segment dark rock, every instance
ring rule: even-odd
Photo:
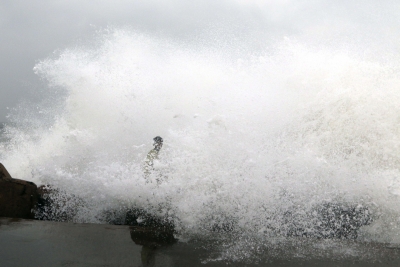
[[[359,229],[363,226],[371,224],[372,220],[372,215],[367,207],[358,204],[354,204],[333,202],[328,202],[315,206],[310,212],[306,212],[306,215],[299,217],[293,212],[286,212],[285,214],[286,222],[284,219],[284,224],[289,221],[290,221],[286,235],[329,239],[335,238],[342,239],[357,239]]]
[[[216,232],[230,232],[234,231],[237,226],[237,219],[232,216],[231,216],[224,214],[214,214],[207,218],[208,222],[206,225],[206,229],[211,229],[211,231]]]
[[[35,219],[42,220],[52,220],[53,217],[52,206],[54,202],[51,198],[51,194],[54,194],[55,189],[53,189],[48,185],[42,185],[38,187],[38,202],[34,214],[35,212]]]
[[[200,224],[201,222],[202,229],[208,232],[213,232],[220,233],[227,232],[225,233],[231,232],[242,231],[238,225],[238,217],[219,211],[220,212],[215,211],[215,213],[210,214],[201,220]]]
[[[318,215],[319,221],[317,229],[321,237],[326,238],[357,239],[358,235],[358,230],[363,226],[368,225],[372,222],[372,218],[368,208],[364,206],[355,204],[333,203],[325,203],[316,209]]]
[[[0,163],[0,180],[11,180],[12,178],[10,174],[8,172],[3,165],[3,164]]]
[[[84,206],[83,200],[73,195],[53,187],[49,185],[43,185],[38,188],[38,203],[34,212],[35,216],[35,219],[41,220],[58,221],[72,221],[78,210],[82,206]]]
[[[105,222],[109,224],[116,225],[125,225],[126,209],[121,209],[109,209],[105,210],[98,215],[97,217],[100,221]]]
[[[18,218],[33,219],[34,215],[33,211],[37,203],[38,198],[37,187],[34,183],[18,179],[13,179],[4,166],[0,162],[0,217],[9,217]]]
[[[156,216],[150,213],[143,209],[139,208],[132,208],[127,210],[125,218],[125,223],[123,224],[134,226],[152,227],[165,228],[174,228],[173,222],[172,222],[166,217],[162,217]]]
[[[287,237],[305,237],[321,239],[348,239],[353,240],[357,239],[360,228],[367,225],[371,224],[373,220],[373,216],[368,207],[356,203],[336,202],[322,202],[308,209],[302,209],[297,206],[282,212],[270,213],[266,221],[259,224],[265,227],[265,231],[278,236]],[[222,213],[216,213],[207,217],[202,224],[204,230],[211,232],[240,232],[241,228],[238,225],[238,219],[233,216]]]
[[[125,221],[125,225],[131,225],[130,230],[131,238],[136,244],[154,248],[157,247],[167,245],[176,242],[174,235],[175,231],[173,222],[169,221],[167,218],[155,216],[151,214],[143,209],[137,208],[131,208],[126,212]]]
[[[130,226],[130,232],[131,238],[135,243],[135,244],[153,248],[175,243],[177,241],[174,237],[174,229],[167,227],[160,227],[138,226]]]

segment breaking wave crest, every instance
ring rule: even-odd
[[[260,236],[305,236],[323,237],[339,233],[324,231],[329,219],[324,214],[340,209],[337,214],[352,210],[360,224],[357,238],[373,241],[398,242],[400,181],[400,114],[400,74],[397,61],[378,60],[365,57],[360,49],[308,46],[304,43],[289,38],[267,45],[258,51],[238,53],[237,48],[205,43],[196,45],[176,42],[124,29],[114,29],[100,33],[94,43],[64,50],[36,64],[34,71],[49,84],[48,95],[42,103],[22,105],[9,116],[10,122],[4,129],[7,140],[0,144],[0,159],[15,177],[58,188],[62,192],[53,197],[65,207],[63,219],[80,222],[106,222],[110,210],[118,211],[132,206],[142,208],[173,221],[179,233],[188,236],[207,235],[216,230]],[[143,171],[143,162],[155,135],[164,137],[164,144],[153,172],[146,181]]]

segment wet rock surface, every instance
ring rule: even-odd
[[[174,237],[174,232],[175,232],[173,223],[169,221],[165,218],[153,216],[142,209],[132,208],[127,211],[125,220],[125,224],[130,226],[130,230],[131,238],[137,245],[141,245],[149,247],[157,247],[174,243],[176,240]]]
[[[42,220],[52,221],[67,222],[72,222],[77,214],[80,208],[85,207],[85,202],[80,198],[74,195],[53,187],[49,185],[43,185],[38,187],[38,193],[39,197],[38,199],[38,203],[35,210],[35,219]]]
[[[296,236],[317,238],[326,239],[331,239],[335,238],[342,239],[350,239],[355,240],[358,236],[358,232],[362,226],[368,225],[372,223],[373,219],[368,207],[355,203],[326,202],[316,206],[306,213],[303,217],[296,219],[298,215],[288,212],[285,214],[287,221],[294,222],[294,224],[289,227],[286,236]]]
[[[134,226],[142,226],[166,228],[172,228],[174,227],[173,222],[169,221],[168,218],[155,216],[147,212],[146,210],[138,208],[131,208],[127,210],[124,224]]]
[[[158,247],[167,245],[175,243],[177,241],[174,236],[174,228],[163,227],[135,226],[130,226],[130,232],[131,238],[137,245],[141,245],[149,247]]]
[[[0,163],[0,180],[8,180],[12,179],[11,175],[8,172],[4,166],[4,165]]]
[[[360,228],[367,225],[371,224],[373,216],[367,207],[356,203],[326,202],[315,206],[309,210],[293,209],[270,219],[281,222],[277,228],[272,227],[272,230],[282,236],[293,237],[306,237],[326,239],[357,239]],[[34,183],[17,179],[13,179],[4,166],[0,162],[0,217],[7,217],[57,221],[73,221],[78,209],[84,207],[85,203],[79,198],[48,185],[37,187]],[[141,208],[134,207],[103,211],[99,216],[99,220],[114,225],[131,225],[131,237],[137,244],[149,246],[157,246],[157,244],[169,243],[174,241],[174,223],[170,218],[157,216]],[[204,230],[214,232],[231,232],[238,231],[237,220],[231,216],[225,216],[214,214],[209,220]],[[270,227],[266,224],[265,228]]]
[[[320,233],[318,237],[323,238],[335,238],[356,239],[358,236],[358,230],[363,226],[371,224],[372,220],[371,214],[368,208],[358,204],[327,203],[325,203],[317,208],[318,216],[319,220],[317,229],[319,233]]]
[[[373,217],[368,207],[357,203],[336,202],[334,201],[320,203],[309,209],[298,207],[282,212],[279,211],[275,214],[268,214],[266,222],[260,223],[266,232],[272,233],[273,236],[290,237],[302,237],[324,239],[345,239],[354,240],[358,238],[358,233],[361,227],[369,225],[373,222]],[[238,225],[238,219],[232,216],[221,214],[214,214],[206,219],[205,230],[213,232],[240,232],[241,228]]]
[[[136,244],[151,247],[158,247],[170,244],[176,241],[174,237],[174,224],[166,218],[153,215],[141,208],[121,208],[119,209],[111,209],[105,210],[98,215],[99,220],[108,224],[115,225],[129,225],[132,239]],[[79,207],[85,204],[73,195],[64,192],[51,186],[47,185],[38,187],[38,202],[35,211],[35,219],[47,221],[60,221],[64,222],[73,221]]]
[[[11,176],[2,164],[0,162],[0,217],[9,217],[18,218],[33,219],[34,215],[33,211],[37,203],[38,197],[37,187],[34,183],[18,179],[11,178]]]

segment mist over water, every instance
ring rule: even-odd
[[[229,249],[244,252],[249,240],[283,236],[295,225],[312,231],[314,225],[312,209],[317,205],[329,202],[350,203],[369,208],[374,220],[371,225],[363,227],[359,237],[360,241],[399,242],[400,210],[400,127],[400,76],[397,51],[379,42],[364,43],[346,38],[336,40],[339,45],[306,35],[277,38],[266,35],[233,42],[223,36],[202,37],[201,42],[185,42],[126,29],[114,28],[99,32],[91,44],[72,47],[38,63],[34,68],[35,73],[48,82],[48,95],[41,104],[23,104],[9,115],[10,123],[4,129],[8,141],[0,143],[0,160],[15,177],[32,181],[40,185],[49,184],[75,196],[73,221],[102,223],[104,210],[134,206],[141,207],[160,215],[168,214],[182,236],[209,236],[214,225],[231,222],[236,233],[245,233],[247,241]],[[149,183],[144,179],[143,162],[156,134],[164,137],[164,144]],[[258,49],[248,49],[256,42]]]

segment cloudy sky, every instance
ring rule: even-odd
[[[179,38],[186,35],[190,35],[216,20],[226,20],[240,18],[241,12],[238,4],[231,5],[223,1],[206,0],[200,1],[175,1],[165,0],[161,1],[153,0],[140,1],[136,0],[101,0],[95,1],[61,0],[2,0],[0,4],[0,29],[1,35],[0,52],[0,122],[5,120],[7,109],[15,107],[19,101],[26,99],[34,99],[41,85],[32,70],[36,62],[49,56],[56,50],[70,46],[83,41],[93,35],[95,31],[110,26],[115,27],[126,26],[150,32],[161,32]]]
[[[379,39],[399,31],[399,18],[400,4],[396,1],[347,1],[309,0],[305,1],[283,0],[120,0],[99,0],[95,1],[69,0],[2,0],[0,4],[0,122],[6,120],[7,108],[14,108],[19,102],[27,99],[34,100],[40,96],[39,92],[42,85],[33,71],[34,64],[50,55],[58,49],[63,49],[84,42],[98,31],[107,27],[127,27],[152,34],[162,34],[175,39],[187,40],[202,34],[211,28],[220,26],[226,30],[231,30],[243,34],[254,32],[281,35],[300,34],[316,34],[326,39],[323,29],[330,28],[331,34],[337,26],[338,31],[347,31],[349,35],[366,34],[360,28],[370,28],[373,33],[380,32]],[[385,27],[379,31],[383,24]]]

